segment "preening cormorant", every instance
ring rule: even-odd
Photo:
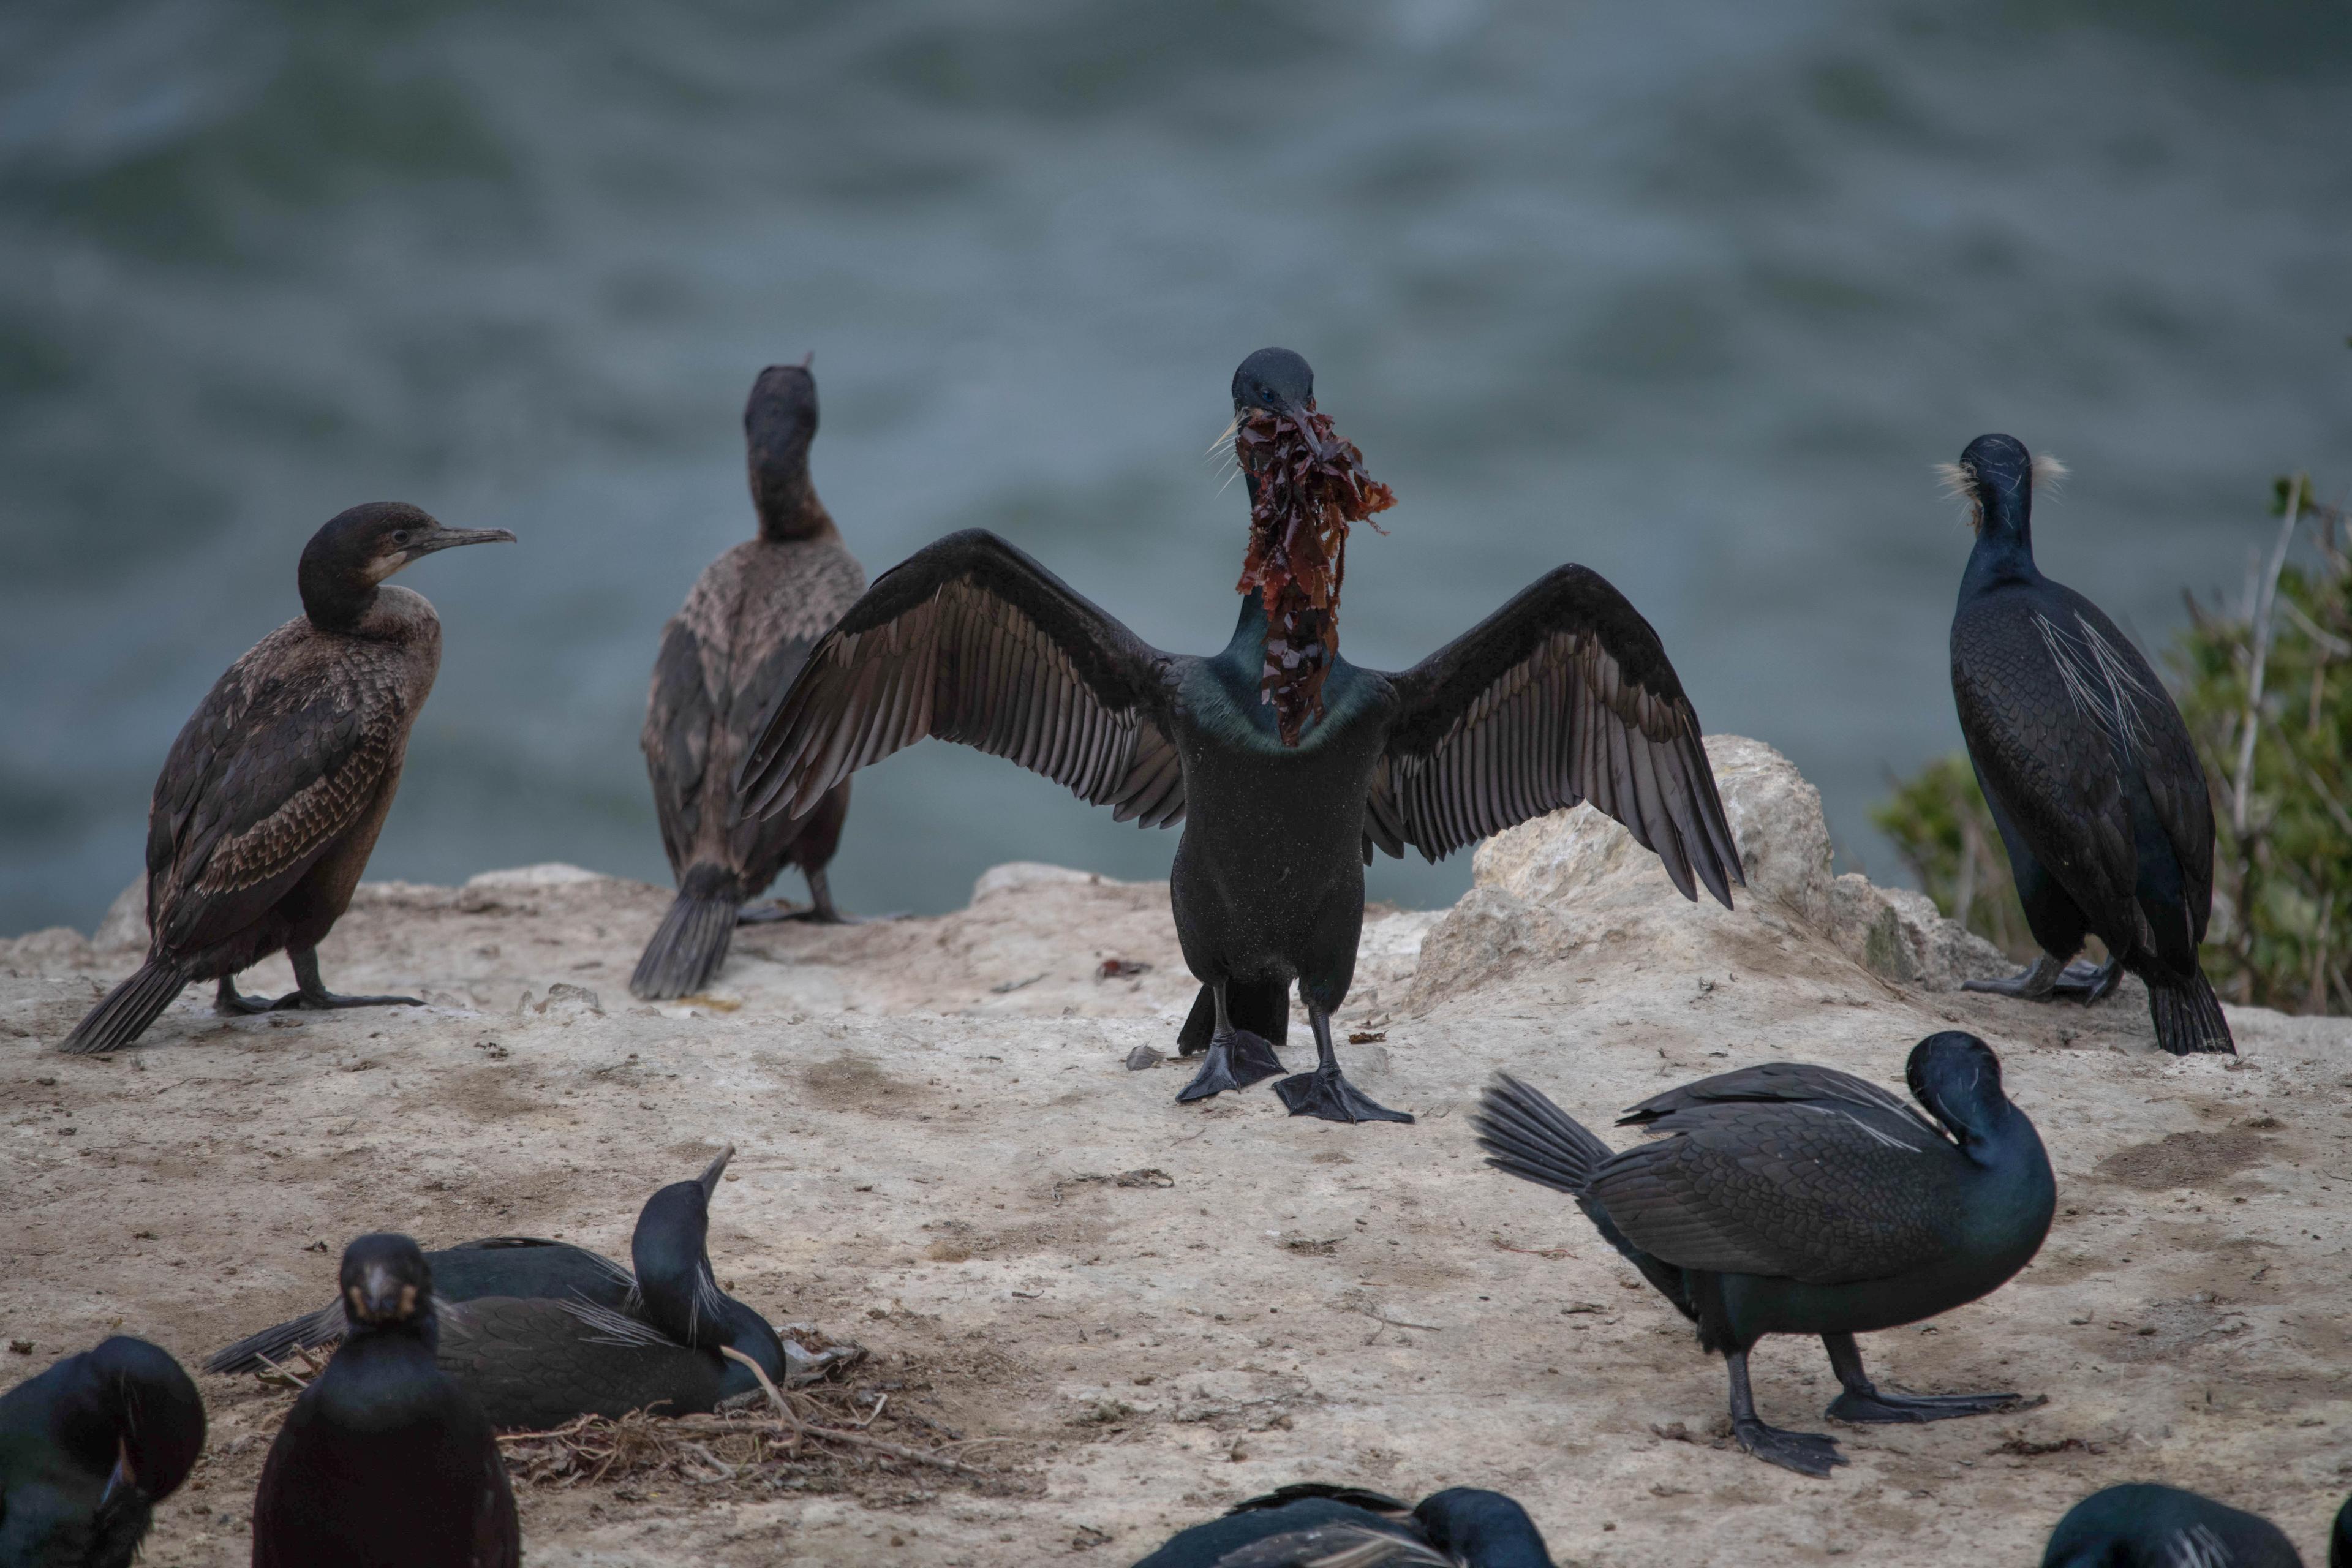
[[[2284,1533],[2269,1521],[2189,1491],[2156,1483],[2111,1486],[2084,1499],[2069,1510],[2051,1534],[2042,1563],[2043,1568],[2303,1568],[2303,1560]],[[2352,1568],[2352,1560],[2331,1557],[2331,1568]]]
[[[2147,983],[2158,1043],[2169,1053],[2235,1052],[2229,1026],[2198,958],[2210,917],[2215,832],[2205,773],[2180,714],[2146,658],[2093,603],[2042,574],[2033,557],[2030,523],[2036,477],[2063,471],[2035,460],[2015,438],[1995,433],[1973,440],[1946,476],[1969,507],[1977,536],[1961,584],[1950,639],[1952,688],[1970,760],[2005,847],[2030,929],[2043,952],[2029,970],[2005,980],[1967,982],[1967,988],[2042,1000],[2063,993],[2095,1002],[2128,970]],[[2072,964],[2087,933],[2098,935],[2111,954],[2105,965]]]
[[[1133,1568],[1312,1568],[1326,1563],[1352,1568],[1554,1568],[1541,1534],[1517,1500],[1498,1492],[1460,1487],[1433,1493],[1416,1506],[1364,1489],[1308,1483],[1290,1486],[1241,1503],[1221,1519],[1186,1529],[1135,1564]]]
[[[1363,869],[1376,847],[1400,857],[1409,844],[1432,860],[1520,822],[1586,798],[1627,826],[1687,897],[1701,884],[1726,904],[1740,869],[1691,707],[1654,630],[1612,585],[1580,565],[1556,568],[1465,635],[1408,671],[1387,674],[1354,667],[1336,652],[1344,525],[1389,502],[1314,405],[1311,371],[1297,353],[1270,348],[1245,359],[1234,378],[1237,455],[1251,491],[1253,535],[1239,621],[1224,651],[1204,658],[1156,650],[1008,542],[980,530],[949,535],[886,574],[816,646],[744,763],[743,790],[760,813],[804,813],[856,770],[927,736],[953,740],[1012,759],[1146,826],[1185,822],[1172,868],[1171,906],[1188,967],[1202,984],[1179,1044],[1208,1058],[1179,1099],[1192,1100],[1278,1074],[1293,979],[1309,1014],[1319,1065],[1276,1086],[1292,1112],[1343,1121],[1412,1119],[1374,1103],[1341,1078],[1328,1026],[1351,981],[1363,910]]]
[[[1830,1416],[1854,1423],[1916,1422],[1995,1412],[2018,1404],[2016,1394],[1916,1396],[1882,1393],[1867,1378],[1853,1336],[1929,1318],[1994,1290],[2034,1257],[2053,1220],[2053,1173],[2032,1122],[2004,1096],[1997,1056],[1977,1037],[1950,1031],[1924,1038],[1908,1058],[1907,1084],[1935,1123],[1879,1086],[1823,1066],[1775,1062],[1718,1075],[1652,1097],[1619,1120],[1668,1136],[1616,1152],[1538,1091],[1505,1075],[1487,1089],[1473,1120],[1494,1167],[1571,1194],[1599,1232],[1696,1326],[1701,1348],[1726,1356],[1734,1435],[1751,1455],[1815,1477],[1843,1462],[1830,1436],[1771,1428],[1757,1417],[1749,1387],[1748,1352],[1765,1333],[1820,1334],[1844,1392],[1827,1408]]]
[[[301,554],[297,579],[305,613],[260,641],[221,677],[178,735],[153,791],[146,853],[150,952],[142,968],[99,1001],[61,1046],[71,1054],[107,1052],[134,1040],[190,981],[218,980],[217,1005],[226,1013],[419,1003],[407,996],[335,996],[320,983],[315,949],[347,908],[395,795],[410,729],[433,686],[440,657],[440,624],[424,597],[385,580],[417,558],[452,546],[515,539],[507,530],[450,530],[412,505],[370,502],[338,514],[313,535]],[[238,994],[234,975],[283,948],[297,975],[299,990],[272,1001]]]
[[[7,1568],[129,1568],[151,1524],[152,1505],[173,1492],[189,1475],[203,1447],[207,1426],[195,1384],[169,1353],[142,1340],[119,1335],[60,1361],[0,1396],[0,1564]]]
[[[352,1240],[344,1252],[340,1277],[349,1330],[328,1364],[298,1397],[269,1451],[257,1492],[252,1521],[253,1568],[515,1568],[521,1559],[516,1506],[490,1424],[475,1398],[435,1363],[438,1329],[432,1271],[421,1251],[407,1237],[377,1233]]]
[[[660,1403],[671,1415],[698,1411],[759,1385],[751,1371],[720,1352],[723,1345],[752,1359],[781,1387],[793,1376],[788,1351],[767,1320],[719,1288],[707,1254],[709,1203],[732,1151],[722,1152],[698,1178],[664,1186],[642,1208],[631,1243],[634,1271],[583,1247],[530,1237],[494,1237],[425,1255],[441,1306],[437,1363],[466,1386],[498,1428],[552,1426],[582,1414],[619,1415]],[[339,1305],[257,1331],[206,1361],[210,1373],[243,1373],[305,1348],[332,1343],[343,1331]]]
[[[825,873],[843,831],[850,794],[846,780],[823,795],[804,815],[762,818],[745,812],[734,786],[736,772],[776,696],[795,677],[814,643],[866,590],[866,579],[809,480],[808,452],[819,421],[815,383],[807,364],[770,366],[756,380],[744,412],[751,487],[761,532],[712,562],[667,628],[651,684],[642,739],[665,847],[680,890],[632,974],[631,991],[643,998],[671,998],[700,991],[723,965],[742,904],[765,889],[789,862],[803,871],[814,905],[803,918],[838,921]]]

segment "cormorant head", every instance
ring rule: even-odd
[[[0,1465],[0,1552],[26,1552],[8,1563],[81,1562],[80,1548],[54,1560],[43,1548],[86,1537],[92,1514],[133,1506],[126,1489],[143,1506],[168,1496],[184,1481],[200,1454],[206,1432],[203,1403],[190,1377],[171,1355],[144,1340],[117,1335],[86,1352],[66,1358],[9,1394],[5,1405],[23,1409],[68,1460],[79,1480],[37,1489],[13,1488]],[[26,1425],[11,1407],[0,1426],[22,1431]]]
[[[192,1379],[173,1356],[152,1343],[130,1336],[114,1336],[87,1353],[89,1363],[100,1380],[116,1434],[117,1461],[110,1486],[132,1483],[152,1502],[167,1497],[186,1479],[202,1450],[207,1428],[203,1403]]]
[[[1906,1081],[1913,1096],[1957,1136],[1981,1135],[1992,1130],[2009,1106],[2002,1086],[2000,1062],[1990,1046],[1971,1033],[1947,1031],[1926,1037],[1915,1047],[1906,1065]]]
[[[1412,1510],[1433,1544],[1457,1561],[1482,1568],[1554,1568],[1545,1542],[1531,1519],[1515,1500],[1497,1492],[1467,1488],[1455,1488],[1433,1493]]]
[[[646,1318],[677,1341],[699,1347],[711,1347],[726,1342],[724,1302],[708,1261],[707,1246],[709,1204],[734,1151],[728,1145],[698,1178],[664,1186],[649,1198],[641,1210],[632,1238],[632,1263]]]
[[[2037,484],[2053,487],[2065,475],[2065,467],[2053,457],[2033,458],[2021,442],[2004,434],[1988,434],[1976,438],[1966,447],[1957,464],[1937,465],[1937,471],[1951,493],[1966,504],[1970,526],[1980,535],[2025,537],[2029,529],[2033,492]]]
[[[744,409],[749,479],[763,537],[778,541],[819,535],[833,524],[815,495],[808,470],[809,450],[818,426],[818,404],[811,356],[797,365],[770,365],[758,375]]]
[[[358,1237],[347,1246],[341,1261],[340,1280],[344,1311],[352,1331],[410,1323],[432,1318],[432,1268],[415,1242],[404,1235],[375,1233]]]
[[[399,502],[373,502],[347,509],[320,528],[303,549],[297,580],[307,616],[324,629],[346,630],[356,625],[373,600],[376,586],[418,558],[450,547],[490,542],[515,542],[515,535],[504,529],[473,530],[449,529],[418,508]]]
[[[1232,397],[1237,418],[1257,411],[1268,411],[1289,417],[1304,435],[1310,447],[1318,457],[1324,455],[1325,447],[1306,415],[1315,409],[1313,372],[1302,356],[1288,349],[1270,347],[1258,350],[1241,362],[1232,381]]]

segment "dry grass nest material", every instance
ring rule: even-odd
[[[698,1489],[751,1496],[781,1490],[897,1493],[945,1482],[995,1496],[1036,1496],[1044,1488],[1020,1451],[1027,1440],[1003,1436],[967,1436],[913,1410],[905,1395],[929,1386],[912,1367],[896,1369],[898,1375],[850,1382],[844,1374],[855,1368],[873,1369],[864,1355],[834,1365],[828,1382],[782,1391],[745,1357],[726,1352],[753,1370],[763,1389],[718,1413],[669,1416],[640,1410],[616,1417],[584,1415],[552,1430],[501,1433],[498,1440],[513,1483],[532,1488],[622,1487],[646,1479],[670,1479]],[[254,1375],[262,1385],[297,1393],[327,1364],[326,1354],[303,1349],[288,1363],[269,1363]],[[795,1333],[804,1349],[820,1352],[832,1344]]]

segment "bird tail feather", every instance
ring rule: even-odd
[[[261,1370],[265,1360],[281,1363],[290,1360],[296,1351],[331,1344],[343,1335],[346,1321],[340,1301],[313,1313],[282,1322],[247,1337],[216,1352],[203,1363],[206,1373],[234,1374]]]
[[[108,1053],[131,1042],[174,1000],[187,983],[187,974],[167,961],[151,956],[135,973],[116,986],[88,1013],[58,1048],[68,1054],[84,1055]]]
[[[1636,1247],[1590,1191],[1596,1172],[1616,1152],[1539,1092],[1506,1074],[1497,1074],[1471,1119],[1490,1166],[1570,1194],[1604,1240],[1630,1262],[1684,1314],[1697,1321],[1700,1314],[1685,1270]]]
[[[2159,1046],[2174,1055],[2210,1053],[2235,1054],[2234,1040],[2215,993],[2201,973],[2192,972],[2185,981],[2149,982],[2150,1011]]]
[[[678,895],[643,952],[630,982],[632,994],[647,1000],[676,998],[701,991],[719,973],[730,952],[741,901],[740,881],[732,873],[712,866],[697,866],[683,879]]]
[[[1614,1152],[1539,1091],[1506,1074],[1497,1074],[1471,1119],[1492,1167],[1582,1198],[1598,1166]]]

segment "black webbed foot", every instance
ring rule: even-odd
[[[314,991],[298,991],[279,997],[268,1004],[268,1010],[337,1010],[382,1005],[425,1006],[425,1003],[420,998],[393,994],[369,995],[344,995],[321,990]]]
[[[1293,1115],[1308,1115],[1346,1123],[1381,1121],[1411,1123],[1416,1119],[1411,1114],[1388,1109],[1361,1093],[1334,1068],[1318,1069],[1283,1079],[1274,1087]]]
[[[2025,1396],[2012,1393],[1941,1395],[1895,1395],[1874,1389],[1866,1393],[1848,1390],[1827,1406],[1826,1415],[1832,1418],[1857,1425],[1918,1423],[2010,1411],[2026,1401]]]
[[[1236,1029],[1226,1035],[1212,1038],[1201,1068],[1177,1097],[1181,1103],[1189,1103],[1223,1091],[1244,1088],[1286,1070],[1270,1042],[1251,1031]]]
[[[793,908],[773,900],[756,903],[747,903],[739,908],[736,922],[739,927],[780,922],[804,918],[809,911]]]
[[[1834,1467],[1850,1462],[1839,1451],[1835,1440],[1825,1435],[1803,1433],[1772,1427],[1752,1417],[1734,1422],[1734,1435],[1743,1449],[1760,1459],[1813,1478],[1826,1478]]]
[[[2062,965],[2046,952],[2038,957],[2031,967],[2015,974],[1997,979],[1969,979],[1963,981],[1962,990],[2008,996],[2019,999],[2043,1001],[2051,999],[2062,973]]]
[[[224,976],[219,983],[215,1006],[216,1012],[230,1015],[254,1016],[272,1012],[278,1004],[268,998],[244,995],[236,989],[231,977]]]
[[[2120,963],[2111,959],[2105,966],[2079,961],[2067,964],[2053,981],[2050,995],[2077,1001],[2086,1006],[2100,1001],[2114,991],[2121,977]]]

